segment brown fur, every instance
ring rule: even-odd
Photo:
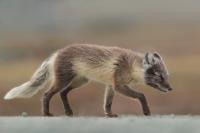
[[[60,94],[63,104],[65,108],[66,115],[72,115],[73,113],[68,102],[67,95],[71,90],[80,86],[83,84],[87,83],[88,80],[95,80],[103,83],[107,85],[105,96],[105,102],[104,106],[105,114],[110,117],[114,117],[118,115],[112,114],[111,108],[114,92],[115,91],[129,97],[136,98],[140,101],[143,107],[144,113],[146,115],[150,115],[150,112],[147,103],[146,99],[143,94],[134,91],[128,88],[128,84],[131,82],[137,83],[141,81],[140,73],[138,68],[142,67],[142,61],[144,56],[140,54],[134,53],[133,51],[116,47],[106,47],[94,45],[82,44],[77,45],[72,45],[58,51],[57,57],[55,61],[55,79],[53,83],[51,88],[46,92],[44,96],[43,107],[43,113],[48,116],[52,114],[49,111],[49,103],[52,96],[58,92],[62,92]]]

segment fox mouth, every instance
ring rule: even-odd
[[[148,85],[154,88],[166,93],[169,92],[169,89],[167,89],[163,88],[156,84],[147,83]]]
[[[169,90],[168,89],[158,88],[157,89],[163,92],[169,92]]]

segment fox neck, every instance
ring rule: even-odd
[[[132,68],[133,66],[132,76],[135,82],[135,83],[140,84],[145,84],[145,80],[144,75],[145,77],[145,71],[143,63],[143,57],[141,57],[134,62]]]

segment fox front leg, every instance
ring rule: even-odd
[[[151,114],[146,98],[144,95],[145,94],[140,93],[130,89],[128,86],[124,85],[116,85],[115,88],[116,91],[128,97],[135,98],[137,98],[140,102],[141,103],[144,115],[148,116],[152,115]]]
[[[107,86],[105,91],[104,102],[104,110],[106,117],[118,117],[117,114],[113,114],[112,111],[111,107],[112,109],[112,104],[114,95],[114,91],[112,87],[111,86]]]

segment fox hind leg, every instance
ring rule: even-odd
[[[76,76],[78,77],[74,78],[70,86],[68,87],[64,90],[60,92],[60,96],[64,107],[65,113],[67,116],[73,116],[73,112],[70,106],[68,99],[68,93],[72,90],[81,86],[87,83],[88,83],[88,79],[87,79],[83,77],[80,77]]]
[[[70,77],[66,78],[65,82],[63,82],[63,80],[59,80],[55,81],[55,82],[49,90],[44,93],[43,98],[43,115],[46,116],[52,116],[52,115],[49,111],[49,106],[51,98],[57,93],[63,90],[63,88],[66,88],[66,86],[70,86],[71,83],[73,79],[73,76],[68,76]]]
[[[67,95],[73,88],[72,87],[68,87],[68,88],[61,92],[60,91],[60,96],[65,110],[65,114],[68,116],[73,116],[73,113],[71,108],[69,104]]]
[[[53,116],[49,111],[49,104],[51,99],[59,90],[60,89],[55,86],[52,86],[48,91],[44,93],[43,98],[43,115],[46,116]]]

